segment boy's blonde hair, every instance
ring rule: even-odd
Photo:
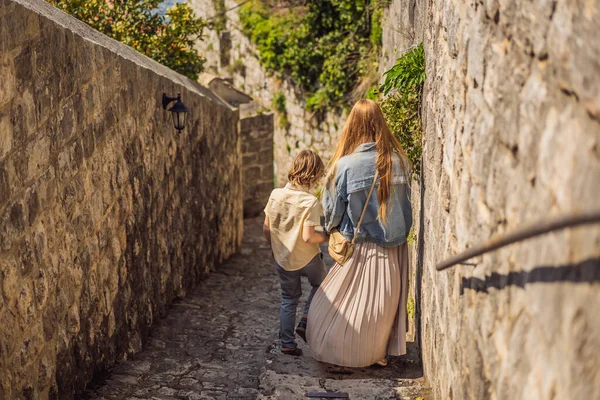
[[[292,164],[292,166],[288,174],[288,180],[294,185],[306,187],[312,187],[323,175],[325,168],[324,164],[320,157],[313,150],[303,150],[297,155]]]

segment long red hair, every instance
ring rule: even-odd
[[[327,180],[334,186],[337,164],[340,158],[353,153],[359,145],[369,142],[375,142],[377,151],[376,166],[379,176],[379,183],[377,194],[380,207],[378,213],[380,220],[385,221],[387,217],[387,202],[391,194],[391,180],[394,152],[400,156],[400,166],[408,180],[408,158],[397,138],[393,135],[386,122],[380,107],[375,101],[364,99],[358,101],[351,110],[343,130],[335,152],[328,165]]]

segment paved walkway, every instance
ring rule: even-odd
[[[122,400],[127,399],[303,399],[309,391],[340,391],[349,393],[351,399],[415,399],[421,396],[428,397],[414,356],[410,355],[393,359],[386,369],[377,368],[345,369],[317,362],[310,357],[310,351],[303,342],[304,357],[283,356],[278,347],[278,314],[280,295],[277,277],[272,265],[270,251],[262,237],[262,218],[245,220],[244,244],[241,251],[203,281],[188,298],[174,304],[167,317],[157,323],[143,351],[133,359],[119,364],[104,382],[100,382],[84,396],[90,399]],[[303,290],[305,299],[310,287],[306,281]]]

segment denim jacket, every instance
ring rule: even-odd
[[[351,240],[369,192],[376,171],[375,166],[377,153],[374,141],[360,145],[354,153],[339,159],[337,167],[335,189],[328,183],[323,192],[322,204],[325,216],[325,230],[328,232],[337,227],[344,237]],[[397,246],[405,242],[412,225],[412,213],[410,201],[410,189],[408,183],[408,164],[405,160],[407,175],[404,174],[400,165],[400,156],[395,155],[393,163],[390,196],[387,204],[387,221],[384,223],[378,219],[379,203],[377,197],[377,182],[370,199],[359,232],[356,239],[356,243],[365,242],[372,242],[385,247]]]

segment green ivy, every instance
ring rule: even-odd
[[[218,33],[226,30],[227,19],[226,12],[225,0],[213,0],[213,6],[215,11],[215,15],[212,21],[212,28]]]
[[[307,0],[300,2],[281,2],[272,7],[273,1],[265,0],[252,0],[241,7],[239,13],[242,30],[257,46],[261,63],[267,70],[281,78],[291,78],[295,85],[303,91],[306,99],[306,106],[309,111],[318,111],[347,107],[351,101],[351,93],[371,71],[376,70],[379,47],[381,43],[381,20],[383,13],[383,6],[390,0]]]
[[[385,78],[384,82],[378,90],[386,96],[380,103],[384,114],[392,132],[396,135],[407,154],[412,165],[414,174],[419,176],[422,148],[422,141],[423,127],[420,113],[422,102],[423,86],[426,78],[425,67],[425,59],[423,45],[421,44],[397,59],[396,64],[384,73]]]
[[[275,93],[273,97],[272,102],[273,107],[277,112],[282,113],[286,112],[286,101],[285,94],[280,91]]]
[[[242,60],[240,59],[236,59],[233,63],[227,67],[228,73],[231,75],[235,73],[237,73],[243,76],[244,78],[246,75],[246,66]]]
[[[288,130],[292,124],[289,121],[287,114],[286,99],[285,94],[280,91],[275,93],[272,100],[272,105],[274,109],[279,115],[279,125],[281,129]]]

